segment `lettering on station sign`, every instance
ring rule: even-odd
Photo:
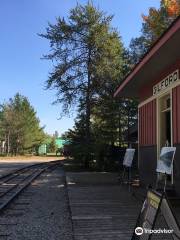
[[[180,80],[179,77],[179,70],[178,70],[174,71],[174,72],[170,74],[165,78],[157,84],[153,86],[153,95],[156,95],[162,92],[168,88],[172,85],[176,83],[176,82]]]

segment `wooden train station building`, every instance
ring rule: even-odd
[[[132,70],[115,92],[115,97],[131,98],[135,98],[139,100],[138,115],[138,130],[139,158],[138,163],[139,167],[140,179],[143,184],[154,184],[156,180],[156,168],[160,153],[161,148],[166,145],[172,146],[176,146],[176,151],[171,179],[171,183],[175,186],[176,191],[180,194],[180,17],[178,17],[167,30],[156,42],[136,66]]]

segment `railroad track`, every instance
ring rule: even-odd
[[[0,214],[16,197],[42,173],[47,170],[51,170],[55,169],[58,165],[60,165],[59,161],[52,161],[54,162],[43,163],[31,165],[30,166],[19,169],[5,175],[0,178]]]

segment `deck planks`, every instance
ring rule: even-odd
[[[140,203],[129,193],[127,188],[117,184],[116,179],[111,176],[113,175],[105,174],[104,173],[103,178],[100,173],[89,173],[85,174],[79,173],[68,173],[67,175],[68,191],[72,216],[74,235],[75,240],[114,240],[118,239],[127,240],[131,239],[132,234],[140,208]]]

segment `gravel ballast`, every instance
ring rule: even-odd
[[[64,173],[61,167],[59,167],[52,171],[45,172],[39,177],[18,197],[0,217],[0,239],[15,240],[54,240],[58,239],[65,240],[72,240],[72,225],[68,202],[67,190],[65,184],[65,180]]]

